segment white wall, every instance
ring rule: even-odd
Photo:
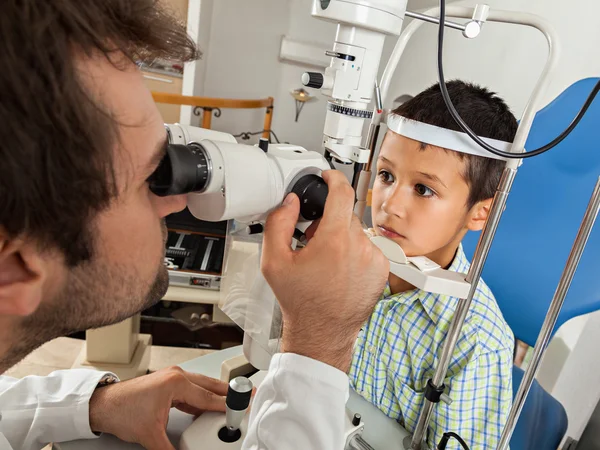
[[[488,86],[505,98],[515,113],[520,114],[543,66],[547,53],[545,40],[541,34],[535,30],[517,26],[487,23],[479,37],[471,41],[464,38],[460,32],[446,29],[444,69],[447,79],[458,78],[474,81]],[[573,82],[584,77],[597,75],[600,71],[600,59],[595,57],[600,39],[600,31],[595,22],[596,14],[600,13],[600,3],[596,0],[579,0],[568,4],[561,0],[488,0],[489,7],[530,12],[546,18],[555,26],[563,47],[560,70],[554,74],[549,90],[545,97],[547,103]],[[436,70],[437,26],[425,23],[408,45],[392,85],[390,99],[405,93],[415,94],[437,81]],[[474,1],[461,1],[456,4],[474,6]]]
[[[321,150],[323,129],[326,111],[326,98],[321,95],[319,91],[312,89],[307,89],[315,96],[315,100],[306,103],[300,115],[298,122],[294,122],[295,114],[295,102],[290,94],[292,90],[303,87],[300,80],[303,72],[310,71],[324,71],[319,68],[290,63],[281,63],[281,69],[278,89],[276,93],[277,105],[274,118],[273,127],[280,139],[300,145],[310,150]],[[288,37],[302,41],[320,43],[323,48],[323,53],[332,48],[335,36],[336,28],[335,24],[312,18],[310,14],[312,0],[288,0],[289,10],[289,27],[286,33]]]
[[[204,83],[204,97],[253,98],[277,97],[282,67],[278,60],[280,37],[286,33],[289,27],[289,0],[217,0],[213,6],[209,45],[205,55],[207,68]],[[234,134],[244,131],[262,131],[265,110],[260,110],[223,110],[221,118],[214,118],[212,128]],[[274,117],[277,118],[279,105],[282,99],[277,98]]]
[[[203,54],[200,60],[187,63],[184,68],[184,72],[182,90],[182,95],[197,96],[204,96],[204,84],[206,76],[207,66],[207,52],[210,47],[210,41],[212,25],[213,6],[214,0],[190,0],[188,7],[188,12],[187,29],[188,33],[196,43],[198,47]],[[193,113],[193,108],[190,106],[181,106],[181,112],[180,123],[197,125],[199,120]]]

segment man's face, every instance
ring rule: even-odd
[[[462,175],[464,168],[464,162],[451,152],[429,146],[423,150],[420,143],[392,132],[388,132],[382,145],[377,164],[377,176],[373,187],[372,206],[372,215],[373,225],[377,234],[385,236],[397,242],[408,256],[427,256],[436,261],[439,255],[449,249],[453,252],[464,234],[469,215],[467,208],[469,188]]]
[[[35,312],[24,319],[18,328],[27,331],[18,349],[13,349],[15,353],[26,353],[42,343],[57,336],[118,322],[158,302],[168,288],[168,275],[163,262],[166,233],[164,217],[185,207],[185,196],[158,198],[149,189],[147,179],[157,167],[164,153],[166,133],[162,120],[140,73],[133,64],[127,63],[127,70],[116,69],[103,55],[92,59],[81,59],[79,66],[86,85],[93,95],[112,115],[119,124],[119,135],[114,147],[106,151],[113,151],[119,192],[108,209],[92,218],[90,231],[94,239],[93,256],[91,260],[69,270],[58,257],[56,272],[46,283],[43,301]]]

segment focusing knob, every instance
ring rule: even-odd
[[[300,214],[305,220],[312,221],[321,218],[323,214],[325,203],[328,193],[328,187],[324,180],[319,176],[313,174],[304,176],[297,181],[293,187],[291,192],[295,193],[300,198]]]
[[[323,85],[324,81],[324,77],[323,74],[316,72],[305,72],[302,76],[301,80],[304,86],[312,88],[320,89]]]

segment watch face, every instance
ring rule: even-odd
[[[327,9],[331,1],[332,0],[321,0],[321,7],[323,10]]]

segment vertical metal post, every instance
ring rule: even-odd
[[[472,285],[468,297],[459,301],[449,328],[437,369],[432,380],[434,387],[440,387],[443,383],[458,339],[480,279],[484,264],[493,240],[511,188],[516,175],[517,171],[507,167],[504,171],[492,204],[489,217],[484,228],[466,279]],[[435,404],[425,398],[411,444],[411,450],[421,450]]]

